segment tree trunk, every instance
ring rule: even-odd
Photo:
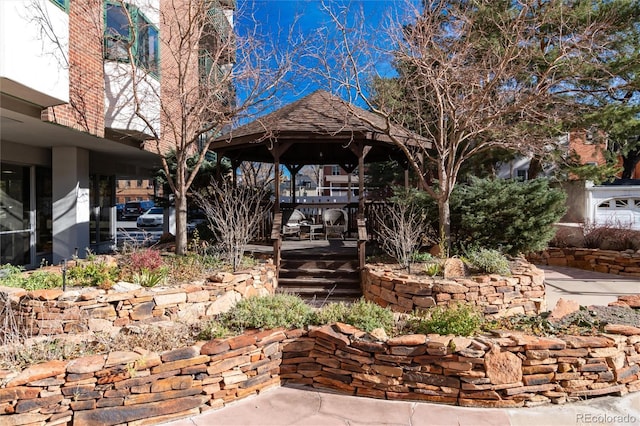
[[[635,170],[636,165],[640,162],[640,148],[630,151],[627,156],[623,157],[623,166],[622,179],[631,179]]]
[[[539,158],[534,156],[531,160],[530,163],[528,171],[528,179],[535,179],[539,176],[542,171],[542,164]]]
[[[176,232],[175,238],[176,246],[176,254],[183,255],[187,253],[187,203],[186,190],[184,194],[175,194]]]
[[[449,197],[444,195],[438,198],[439,219],[440,247],[440,252],[443,257],[448,257],[451,250],[451,235],[450,212],[450,204]]]
[[[187,189],[186,185],[187,161],[184,153],[180,153],[183,155],[177,155],[176,158],[177,165],[176,170],[176,185],[174,197],[176,220],[175,240],[176,244],[176,254],[181,255],[186,254],[187,248],[186,212],[187,208]]]

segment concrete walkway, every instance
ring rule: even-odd
[[[537,407],[505,409],[470,408],[418,402],[394,401],[339,395],[307,388],[281,387],[231,404],[222,409],[212,410],[193,417],[166,423],[167,426],[271,426],[316,426],[342,425],[347,426],[373,425],[398,426],[448,426],[452,425],[469,426],[546,426],[609,425],[640,426],[640,392],[620,397],[602,397],[561,405],[548,405]],[[640,280],[564,267],[538,266],[545,271],[548,309],[552,309],[559,298],[572,299],[583,305],[605,305],[617,299],[618,295],[640,293]]]
[[[604,305],[617,300],[617,296],[622,295],[636,294],[640,293],[640,278],[632,278],[616,275],[583,270],[575,268],[543,265],[538,267],[545,271],[547,309],[552,310],[559,298],[577,301],[581,306]]]
[[[361,397],[339,395],[294,387],[281,387],[231,404],[224,408],[210,411],[187,419],[178,420],[165,424],[172,426],[320,426],[401,426],[536,426],[615,425],[640,426],[640,393],[630,394],[624,397],[604,397],[563,405],[550,405],[532,408],[498,409],[469,408],[418,402],[380,400]]]

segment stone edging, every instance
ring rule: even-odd
[[[544,277],[544,272],[528,262],[519,262],[512,270],[512,276],[488,275],[479,275],[468,277],[454,277],[447,279],[439,277],[418,277],[397,272],[384,265],[367,265],[362,272],[362,284],[363,294],[366,299],[398,312],[410,312],[414,310],[427,308],[437,305],[446,305],[458,302],[464,302],[480,307],[487,318],[495,318],[518,314],[535,315],[546,311]]]
[[[537,264],[555,266],[567,266],[582,269],[605,273],[617,274],[623,276],[636,277],[640,277],[640,251],[636,252],[629,250],[623,252],[607,250],[580,248],[550,248],[541,252],[528,255],[529,261]]]
[[[411,400],[479,407],[511,407],[534,406],[549,403],[560,404],[580,398],[604,395],[622,395],[640,390],[640,328],[610,325],[607,334],[596,336],[564,336],[557,338],[534,337],[514,332],[501,332],[497,336],[468,338],[433,335],[409,335],[396,337],[383,342],[351,326],[339,323],[310,329],[253,331],[228,339],[217,339],[157,354],[143,350],[115,352],[67,361],[56,360],[30,367],[19,373],[0,372],[0,424],[16,424],[35,423],[49,425],[72,423],[78,425],[155,424],[193,415],[287,383],[312,386],[351,395],[394,400]]]

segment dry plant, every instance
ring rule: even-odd
[[[384,251],[398,261],[398,263],[410,273],[410,269],[413,253],[418,250],[422,243],[424,233],[428,226],[428,223],[422,211],[415,203],[405,202],[398,202],[393,204],[386,204],[384,208],[376,212],[377,232]]]
[[[586,223],[582,226],[582,230],[584,237],[584,246],[587,248],[592,248],[608,250],[616,250],[621,251],[629,249],[636,250],[640,249],[640,231],[632,229],[630,224],[611,221],[604,223]]]
[[[231,182],[224,182],[217,185],[212,185],[206,194],[195,194],[197,202],[201,208],[205,211],[210,228],[214,233],[220,245],[223,258],[231,264],[234,271],[240,266],[247,246],[255,237],[258,233],[258,229],[264,214],[269,211],[271,203],[268,199],[267,192],[264,188],[241,185],[234,186]]]

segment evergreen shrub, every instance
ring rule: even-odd
[[[496,249],[504,253],[515,255],[543,250],[555,234],[554,225],[566,211],[566,196],[564,192],[550,187],[547,179],[536,179],[522,182],[514,180],[472,178],[469,185],[459,185],[454,192],[452,203],[452,228],[456,232],[458,242],[491,249]]]

